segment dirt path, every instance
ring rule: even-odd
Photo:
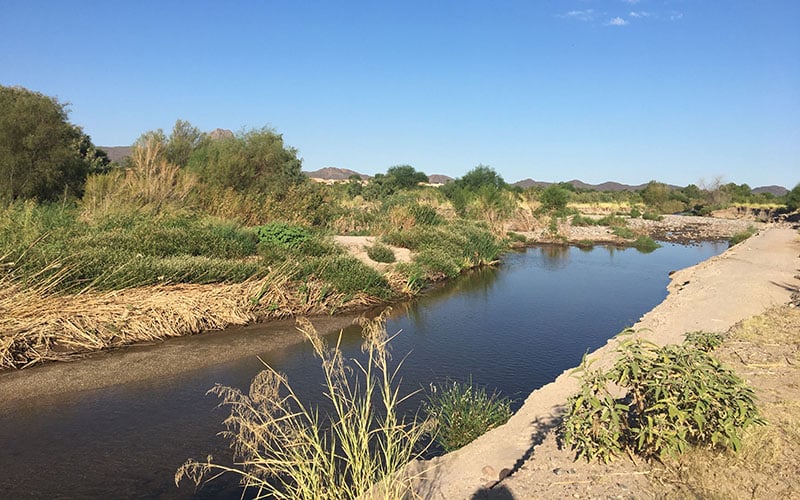
[[[633,467],[603,471],[603,466],[588,466],[572,461],[571,454],[558,449],[552,432],[568,396],[578,389],[577,380],[565,372],[553,382],[532,393],[519,411],[505,425],[491,431],[463,449],[432,461],[418,464],[417,471],[421,476],[417,488],[422,498],[561,498],[565,497],[638,498],[638,481],[648,482],[644,474]],[[763,312],[771,307],[788,303],[798,281],[794,277],[800,268],[800,241],[797,231],[788,228],[768,227],[750,239],[703,263],[673,274],[667,299],[643,317],[634,327],[638,334],[658,344],[680,343],[685,332],[698,331],[724,332],[740,321]],[[607,477],[608,483],[599,495],[586,494],[585,488],[587,480],[575,477],[581,467],[596,467],[591,473]],[[591,354],[599,366],[612,365],[618,341],[615,337],[605,346]],[[629,479],[619,484],[615,479],[623,477]],[[513,474],[497,485],[497,480]]]

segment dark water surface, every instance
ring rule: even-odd
[[[516,409],[531,391],[555,379],[561,372],[578,364],[584,352],[598,348],[665,298],[669,271],[688,267],[724,251],[727,243],[707,243],[697,246],[666,245],[647,255],[632,249],[597,248],[588,252],[576,248],[544,247],[507,255],[501,267],[471,273],[408,304],[396,305],[386,328],[391,333],[402,331],[391,344],[396,361],[409,353],[402,370],[403,386],[408,392],[444,379],[469,380],[513,398]],[[222,464],[231,460],[225,440],[217,436],[226,413],[206,391],[217,382],[246,389],[261,366],[257,356],[286,374],[300,395],[320,394],[319,364],[305,343],[269,351],[269,324],[263,333],[254,330],[206,335],[169,341],[225,349],[225,342],[253,343],[250,356],[164,379],[156,379],[86,391],[64,397],[27,401],[0,413],[0,498],[112,498],[239,497],[230,480],[210,484],[195,494],[188,484],[177,490],[172,480],[175,469],[189,457],[204,459],[209,452]],[[347,357],[360,357],[360,334],[356,328],[347,328],[341,341]],[[124,350],[110,356],[125,356]],[[198,351],[187,348],[187,356]]]

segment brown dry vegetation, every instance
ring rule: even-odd
[[[233,284],[188,284],[166,285],[106,292],[89,292],[78,294],[55,294],[47,286],[25,287],[9,279],[0,277],[0,369],[22,368],[46,361],[73,359],[91,352],[142,342],[146,342],[249,323],[255,320],[281,318],[296,315],[313,315],[375,304],[377,300],[360,293],[348,299],[345,294],[329,292],[321,281],[309,280],[301,288],[290,280],[286,268],[276,268],[262,279]]]

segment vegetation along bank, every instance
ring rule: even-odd
[[[366,180],[357,174],[337,183],[314,182],[303,172],[298,150],[285,144],[281,135],[271,128],[205,133],[179,119],[169,134],[159,130],[144,132],[124,158],[113,161],[68,119],[64,103],[21,87],[0,87],[0,198],[0,369],[24,368],[46,361],[71,359],[90,352],[261,320],[351,311],[416,295],[432,282],[455,277],[467,269],[496,262],[505,249],[537,242],[590,245],[602,243],[633,245],[645,251],[678,230],[664,227],[713,227],[704,217],[675,219],[661,214],[679,212],[707,215],[730,206],[758,207],[757,214],[797,210],[800,186],[783,196],[759,193],[735,184],[679,188],[653,182],[638,190],[605,192],[579,189],[570,184],[526,187],[510,186],[490,167],[479,165],[460,178],[439,185],[409,165],[397,165]],[[767,216],[733,224],[714,235],[727,238],[756,229]],[[687,239],[708,237],[701,230]]]

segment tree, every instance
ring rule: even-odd
[[[193,152],[201,147],[203,143],[206,139],[206,135],[200,131],[197,127],[192,126],[189,122],[178,119],[175,124],[166,144],[165,154],[168,162],[179,167],[186,167]]]
[[[556,211],[565,209],[570,197],[570,191],[556,184],[549,186],[543,190],[539,198],[543,209],[549,211]]]
[[[266,127],[259,129],[255,129],[230,137],[206,141],[191,155],[188,164],[189,168],[197,173],[202,181],[212,186],[232,189],[238,192],[284,195],[290,186],[304,182],[306,178],[301,171],[302,161],[298,158],[296,149],[284,146],[283,136]]]
[[[492,186],[498,189],[506,188],[507,185],[501,176],[494,171],[490,166],[478,165],[463,176],[455,181],[455,184],[465,189],[476,191],[483,186]]]
[[[412,189],[418,187],[419,183],[428,182],[428,176],[422,172],[416,171],[412,166],[406,165],[392,166],[387,171],[386,177],[391,179],[391,181],[395,190],[408,189]]]
[[[791,211],[795,211],[800,209],[800,182],[786,195],[786,200],[787,208]]]
[[[0,199],[12,200],[21,199],[53,200],[63,195],[80,196],[90,166],[81,154],[81,144],[85,137],[81,129],[69,123],[65,104],[60,103],[54,98],[20,87],[10,87],[0,86]],[[86,152],[95,148],[86,146]]]

